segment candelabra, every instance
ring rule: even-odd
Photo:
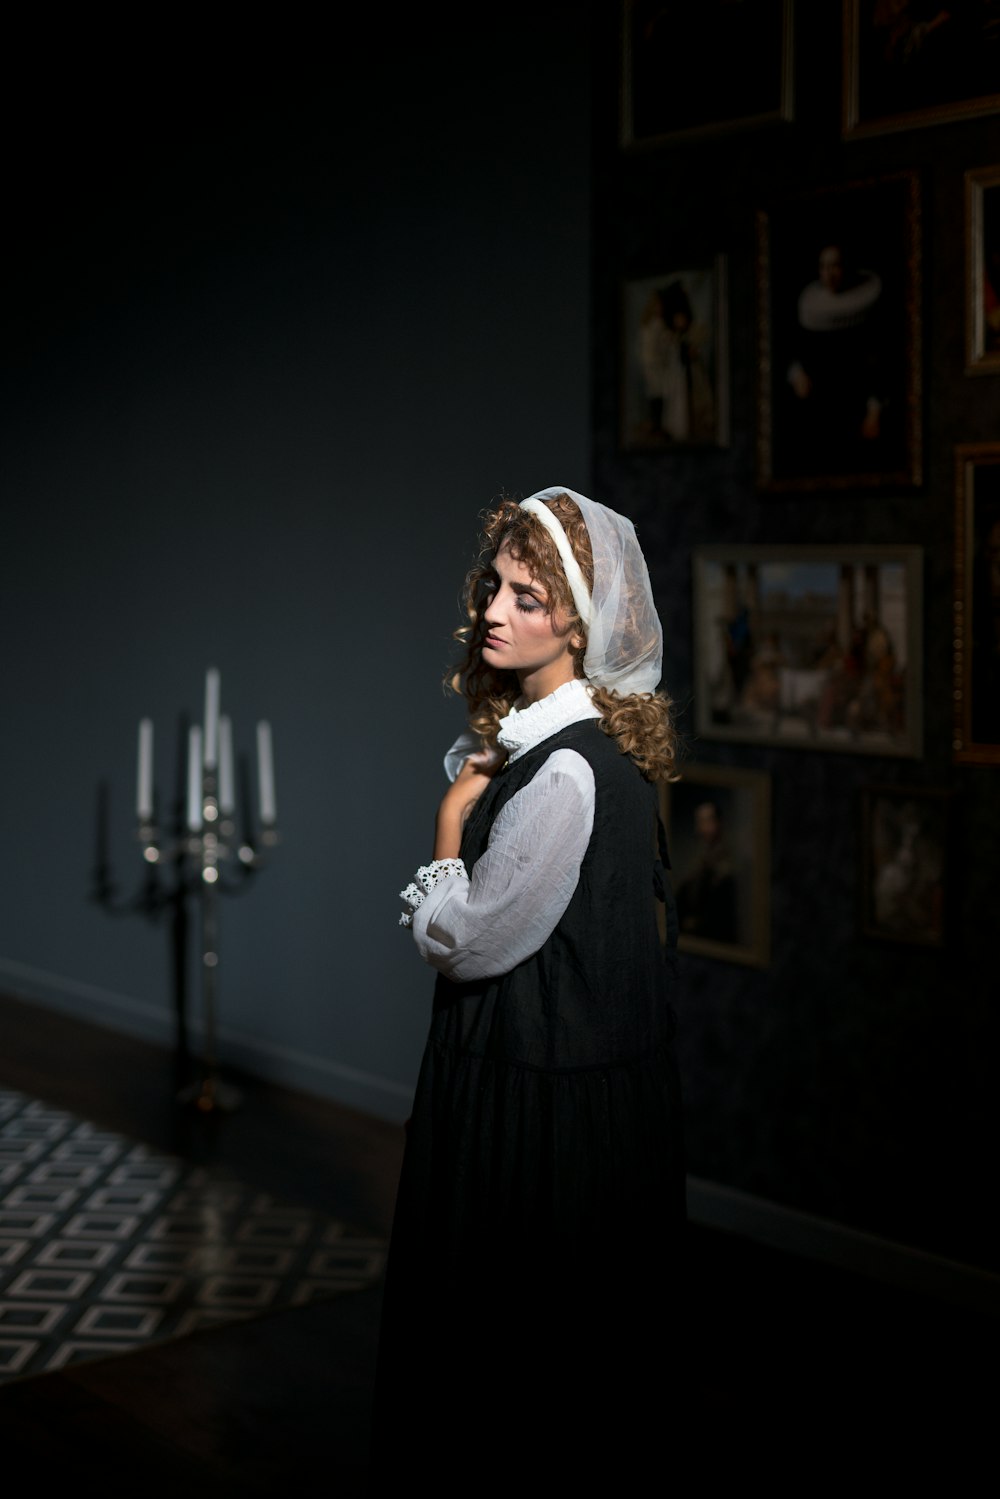
[[[187,1026],[188,908],[192,899],[200,908],[200,970],[204,1043],[196,1078],[179,1089],[178,1100],[206,1114],[238,1108],[240,1092],[219,1078],[216,1033],[219,965],[219,922],[221,897],[245,892],[278,840],[270,727],[266,720],[256,724],[259,797],[259,831],[255,833],[249,790],[249,771],[246,759],[241,759],[241,816],[236,824],[231,720],[219,714],[219,674],[213,667],[206,675],[205,724],[186,726],[186,795],[177,799],[172,827],[166,831],[157,820],[153,787],[153,727],[150,719],[140,721],[138,746],[137,835],[147,873],[142,887],[132,899],[118,903],[105,856],[99,853],[95,895],[105,908],[117,913],[139,910],[152,919],[169,910],[172,914],[178,1065],[184,1068],[190,1061]],[[169,885],[161,877],[166,869],[173,874]]]

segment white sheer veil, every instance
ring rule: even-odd
[[[662,630],[653,599],[647,566],[631,520],[563,485],[540,490],[520,503],[523,508],[536,515],[551,533],[559,549],[578,613],[587,627],[587,647],[584,664],[584,675],[592,685],[612,690],[621,695],[654,692],[662,673]],[[575,502],[580,510],[590,538],[594,564],[594,585],[590,594],[571,554],[564,530],[546,502],[565,495]]]

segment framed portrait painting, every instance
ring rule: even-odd
[[[655,147],[678,140],[791,120],[793,116],[793,0],[667,0],[621,0],[621,145],[626,148]]]
[[[887,786],[862,789],[862,841],[861,930],[869,936],[925,947],[944,946],[951,791],[943,790]]]
[[[920,189],[917,174],[907,171],[789,196],[758,212],[757,279],[759,358],[757,460],[759,486],[771,490],[810,490],[865,486],[913,487],[921,481]]]
[[[620,443],[623,450],[656,452],[685,447],[728,444],[729,406],[726,259],[719,255],[711,263],[691,268],[665,268],[659,273],[626,279],[623,286],[621,316]]]
[[[842,132],[845,137],[868,135],[941,123],[1000,111],[1000,27],[995,0],[961,0],[957,3],[930,3],[926,0],[843,0],[843,73]]]
[[[715,546],[694,549],[694,714],[696,734],[701,738],[772,744],[792,748],[911,757],[919,756],[922,743],[922,551],[913,546]]]
[[[1000,374],[1000,165],[966,172],[965,177],[966,224],[966,374]]]
[[[679,781],[665,785],[660,795],[671,860],[671,879],[677,905],[680,950],[753,966],[767,966],[770,950],[770,777],[764,772],[722,765],[686,764]]]
[[[1000,442],[959,446],[956,450],[955,573],[953,647],[953,759],[960,763],[1000,766]]]

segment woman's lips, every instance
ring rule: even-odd
[[[491,635],[486,635],[484,642],[484,646],[495,647],[501,647],[506,643],[501,639]]]

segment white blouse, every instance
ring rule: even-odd
[[[400,918],[401,925],[410,925],[420,956],[450,979],[461,982],[504,974],[539,949],[551,934],[572,898],[593,826],[595,794],[593,773],[587,761],[574,750],[560,749],[552,752],[531,781],[507,801],[491,828],[487,848],[470,875],[460,859],[439,860],[421,868],[401,896],[408,908]],[[573,679],[539,702],[512,710],[501,722],[498,740],[508,751],[511,762],[569,724],[600,717],[584,681]],[[453,781],[465,758],[479,746],[473,735],[462,735],[445,758],[445,768]]]

